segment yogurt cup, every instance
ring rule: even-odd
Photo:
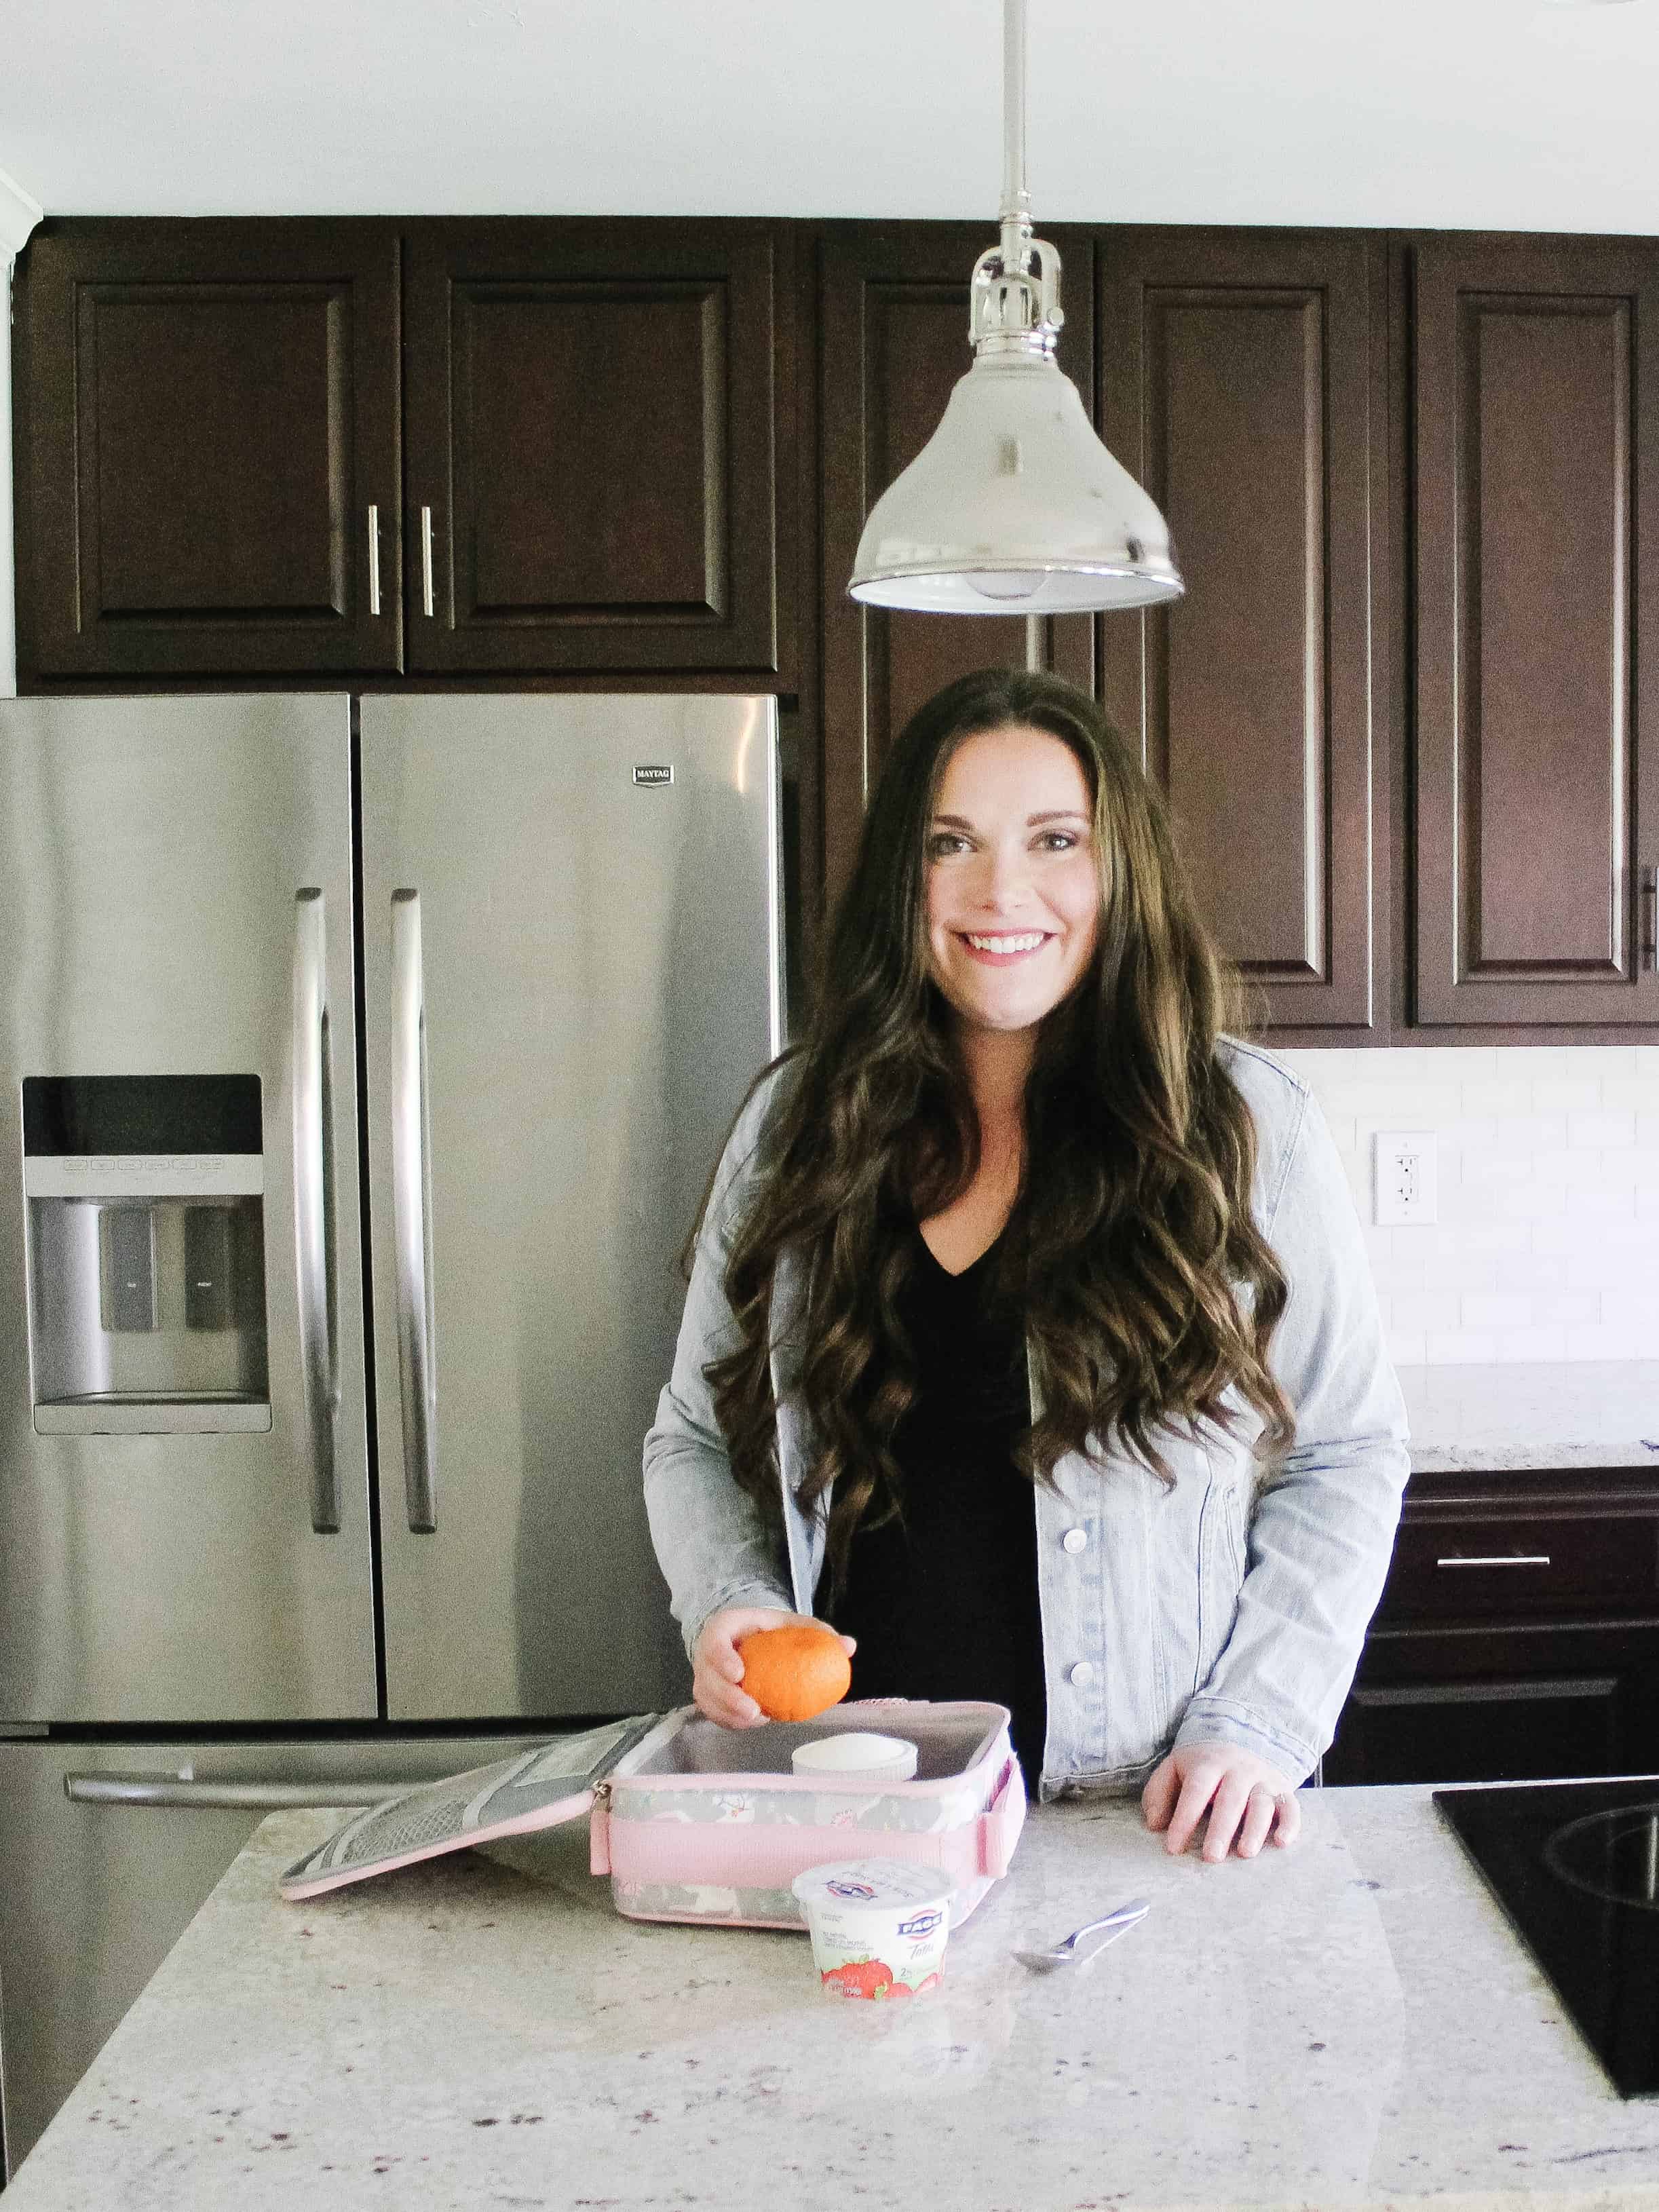
[[[793,1771],[832,1784],[885,1784],[909,1780],[915,1774],[918,1755],[916,1743],[903,1738],[867,1732],[845,1731],[826,1735],[796,1747],[792,1754]]]
[[[883,2000],[920,1994],[939,1983],[949,1929],[949,1907],[953,1885],[938,1871],[902,1861],[868,1858],[815,1866],[795,1876],[791,1887],[806,1917],[821,1987],[827,1995]]]

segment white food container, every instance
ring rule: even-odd
[[[939,1984],[949,1930],[951,1885],[925,1868],[902,1861],[872,1858],[816,1866],[796,1876],[791,1887],[807,1919],[820,1984],[827,1994],[866,1998],[913,1996]]]
[[[793,1747],[792,1768],[797,1775],[810,1774],[836,1784],[856,1782],[884,1784],[911,1780],[917,1770],[918,1749],[915,1741],[882,1734],[856,1731],[826,1735]]]

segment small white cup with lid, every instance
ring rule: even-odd
[[[815,1866],[795,1876],[791,1887],[806,1917],[821,1985],[826,1995],[882,2000],[915,1995],[936,1986],[941,1978],[953,1885],[940,1871],[899,1860],[872,1858]]]
[[[834,1785],[848,1784],[883,1785],[912,1779],[916,1771],[918,1753],[916,1743],[907,1739],[869,1732],[847,1731],[828,1734],[795,1747],[792,1755],[793,1771]]]

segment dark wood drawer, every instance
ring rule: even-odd
[[[1530,1616],[1638,1613],[1659,1604],[1659,1518],[1648,1515],[1516,1517],[1507,1515],[1402,1522],[1376,1622]]]

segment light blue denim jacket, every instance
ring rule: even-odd
[[[1251,1109],[1259,1139],[1252,1212],[1286,1275],[1290,1298],[1271,1342],[1271,1364],[1297,1419],[1292,1450],[1264,1481],[1249,1448],[1261,1424],[1240,1399],[1237,1434],[1167,1432],[1159,1443],[1177,1480],[1170,1488],[1116,1447],[1066,1456],[1036,1496],[1039,1583],[1048,1712],[1042,1796],[1139,1780],[1175,1743],[1244,1747],[1300,1782],[1329,1743],[1385,1577],[1408,1465],[1405,1405],[1387,1354],[1357,1217],[1335,1147],[1309,1088],[1260,1048],[1223,1039],[1225,1066]],[[801,1268],[786,1258],[775,1280],[770,1328],[784,1519],[782,1544],[732,1479],[702,1368],[737,1340],[721,1282],[732,1236],[744,1210],[769,1102],[787,1068],[762,1086],[739,1120],[721,1162],[697,1247],[672,1374],[644,1447],[645,1490],[653,1538],[689,1650],[710,1613],[729,1605],[777,1606],[811,1613],[823,1563],[823,1525],[793,1502],[811,1457],[801,1407],[793,1395],[792,1323],[802,1304]]]

